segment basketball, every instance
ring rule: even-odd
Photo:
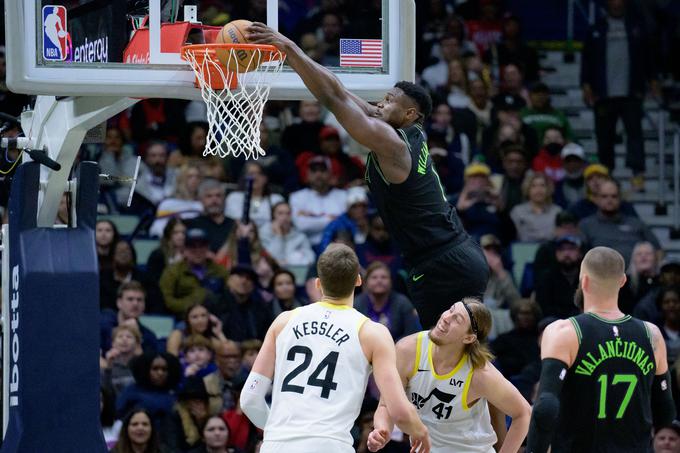
[[[230,50],[217,49],[216,53],[219,60],[224,65],[230,70],[236,72],[246,72],[255,70],[259,65],[259,56],[253,55],[256,51],[241,49],[236,49],[230,59]],[[224,26],[215,39],[215,43],[224,43],[243,44],[248,43],[246,36],[246,30],[253,22],[246,20],[234,20]]]

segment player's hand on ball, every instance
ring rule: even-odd
[[[381,430],[375,429],[371,431],[368,437],[367,444],[369,451],[375,452],[381,449],[389,442],[390,438],[390,434],[385,430]]]
[[[268,44],[273,45],[282,50],[287,46],[292,45],[293,42],[280,33],[276,31],[264,24],[259,22],[253,22],[251,26],[247,28],[247,38],[249,43],[258,44]]]

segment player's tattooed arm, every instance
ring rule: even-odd
[[[665,342],[661,333],[658,327],[652,323],[644,321],[650,335],[650,339],[654,353],[656,364],[656,370],[655,374],[658,375],[665,373],[668,369],[667,355]]]

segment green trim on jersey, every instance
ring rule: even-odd
[[[652,347],[653,349],[654,347],[654,343],[652,337],[652,335],[646,322],[644,321],[642,321],[644,327],[648,338]]]
[[[386,178],[383,173],[381,169],[378,161],[377,158],[373,157],[373,151],[371,151],[368,156],[368,158],[366,168],[366,180],[370,182],[370,178],[368,168],[371,163],[374,165],[378,173],[383,181],[386,185],[390,185],[390,183]]]
[[[620,318],[614,320],[610,320],[602,317],[594,313],[591,312],[585,313],[595,318],[600,321],[610,324],[619,324],[628,320],[631,319],[631,315],[626,315]]]
[[[582,338],[582,333],[579,325],[577,320],[573,317],[570,317],[569,320],[573,325],[575,329],[577,336],[579,345],[581,344]]]

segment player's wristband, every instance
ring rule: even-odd
[[[547,358],[542,361],[542,366],[539,389],[534,405],[529,429],[526,453],[545,453],[550,445],[560,411],[560,395],[568,367],[563,361],[552,358]]]
[[[655,375],[652,388],[651,397],[653,420],[654,427],[658,429],[662,427],[670,425],[676,416],[676,410],[672,395],[670,374],[667,369],[666,373],[659,375]]]

